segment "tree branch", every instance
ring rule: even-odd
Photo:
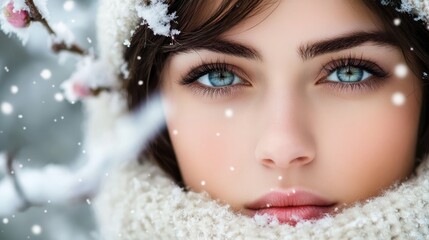
[[[146,103],[134,111],[121,116],[103,133],[112,137],[102,138],[87,145],[88,153],[83,156],[85,160],[83,165],[78,168],[72,168],[64,166],[54,165],[48,165],[40,169],[21,169],[18,175],[13,168],[14,154],[7,154],[7,170],[10,177],[6,177],[0,180],[0,217],[6,216],[25,209],[32,206],[42,206],[48,203],[63,204],[72,203],[78,201],[83,201],[94,196],[98,191],[101,181],[112,168],[124,163],[136,159],[141,152],[141,149],[148,145],[161,129],[165,127],[164,116],[162,109],[162,103],[160,95],[154,95]],[[10,194],[12,189],[18,194]],[[76,161],[82,160],[80,156]],[[2,196],[7,196],[5,200]]]
[[[33,0],[25,0],[26,5],[30,8],[31,21],[38,22],[40,22],[46,29],[51,36],[57,36],[57,34],[52,28],[40,12],[35,4]],[[52,46],[52,50],[56,53],[57,53],[61,51],[66,51],[74,53],[80,55],[87,55],[87,52],[82,48],[76,44],[69,46],[63,42],[59,43],[54,43]]]

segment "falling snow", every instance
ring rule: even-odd
[[[392,99],[391,99],[393,104],[396,106],[401,106],[405,104],[406,98],[404,94],[400,92],[397,92],[392,95]]]
[[[171,36],[178,34],[178,30],[171,30],[170,23],[175,17],[175,13],[168,15],[161,0],[155,0],[151,6],[140,6],[139,16],[144,19],[143,24],[147,24],[157,34]],[[126,139],[126,136],[131,136],[132,130],[141,130],[141,136],[148,133],[134,125],[131,127],[126,127],[125,124],[132,122],[136,123],[139,118],[131,115],[130,118],[135,117],[134,121],[127,121],[123,119],[125,123],[119,124],[116,134],[122,137],[121,139]],[[55,41],[64,41],[71,45],[74,41],[74,36],[68,33],[68,29],[59,30],[57,29],[61,36]],[[393,104],[399,106],[405,104],[405,94],[397,92],[392,95],[392,100]],[[85,79],[83,81],[88,87],[107,86],[113,85],[107,80],[103,78],[103,82],[98,82]],[[395,73],[398,77],[402,78],[406,76],[408,72],[408,68],[404,65],[400,65],[395,68]],[[9,115],[14,111],[13,106],[9,103],[5,102],[1,104],[1,110],[3,114]],[[65,11],[72,11],[75,9],[75,5],[74,1],[68,0],[64,2],[63,7]],[[145,14],[145,8],[155,8],[161,10],[155,12],[162,12],[161,17]],[[53,76],[49,69],[45,69],[39,74],[43,79],[48,80]],[[35,235],[39,235],[42,233],[42,229],[40,225],[33,225],[31,228],[31,232]],[[54,93],[54,99],[59,102],[63,101],[65,97],[62,93]],[[225,117],[232,118],[234,114],[233,109],[225,109]],[[50,170],[65,170],[67,178],[72,173],[57,166],[51,166]],[[10,87],[10,91],[13,95],[19,93],[19,88],[15,85]],[[129,149],[123,145],[115,154],[117,156]],[[42,4],[46,5],[46,0],[36,0],[36,4]],[[394,20],[394,24],[397,26],[401,24],[401,20],[399,18]],[[129,148],[138,149],[136,146],[145,141],[142,140]],[[124,45],[129,47],[131,43],[129,40],[124,40]],[[9,223],[9,219],[5,218],[4,217],[3,222],[5,224]],[[206,186],[206,181],[200,181],[202,186]],[[231,171],[235,171],[234,167],[230,165],[229,170]],[[91,73],[96,72],[91,66],[87,69],[91,69]],[[90,205],[92,200],[86,199],[87,204]],[[9,72],[9,67],[4,67],[5,72]],[[84,178],[86,182],[91,182],[92,179]],[[88,43],[92,43],[92,40],[88,37],[87,39]],[[138,81],[138,85],[143,85],[143,81]],[[77,182],[83,182],[82,178],[78,178]],[[178,131],[174,129],[173,134],[177,135]],[[106,148],[99,146],[98,151]],[[282,180],[283,176],[278,176],[278,180]],[[22,119],[23,115],[19,114],[18,118]],[[73,180],[76,181],[76,175],[73,175]],[[218,131],[215,136],[221,136]],[[103,174],[107,177],[109,175],[107,172]],[[105,169],[98,166],[100,171]],[[58,118],[54,118],[54,122],[57,122]],[[140,139],[139,136],[132,138],[135,139]],[[82,153],[86,154],[86,150],[82,150]],[[136,59],[141,60],[140,55]],[[108,146],[114,146],[113,142]],[[413,47],[409,49],[413,52]],[[34,80],[32,84],[37,84]],[[51,86],[55,89],[55,84]],[[81,146],[80,141],[77,146]],[[266,207],[271,207],[268,203]],[[130,214],[134,214],[133,209]],[[21,129],[26,130],[25,126]],[[22,164],[18,167],[23,168]],[[47,213],[46,208],[43,212]],[[62,184],[67,181],[61,181]],[[48,17],[46,9],[45,13]],[[63,115],[60,119],[64,119]],[[31,162],[29,158],[27,162]],[[294,189],[292,193],[296,193]],[[107,156],[107,153],[102,156]],[[48,200],[49,204],[52,201]],[[105,140],[109,143],[109,140]]]
[[[13,106],[11,104],[7,102],[3,102],[1,105],[1,109],[2,113],[6,115],[10,115],[13,111]]]
[[[394,71],[396,76],[400,78],[403,78],[407,76],[408,71],[408,67],[404,64],[400,64],[396,66]]]
[[[234,114],[234,113],[232,109],[226,109],[225,112],[225,116],[228,118],[232,118]]]
[[[52,74],[50,70],[48,69],[43,69],[40,74],[41,77],[45,80],[49,80],[52,76]]]
[[[395,26],[399,26],[401,23],[401,19],[397,18],[395,18],[393,22]]]
[[[34,225],[32,226],[31,231],[34,235],[40,235],[42,233],[42,229],[41,226],[36,224],[37,225]]]
[[[146,105],[140,108],[135,112],[127,114],[118,119],[116,126],[111,129],[110,135],[105,138],[101,138],[87,146],[91,149],[91,153],[87,153],[89,160],[83,165],[76,169],[71,169],[66,166],[50,165],[40,169],[34,169],[27,167],[19,171],[17,175],[20,186],[26,197],[30,202],[36,205],[41,205],[45,204],[47,200],[53,200],[59,204],[68,203],[94,192],[98,186],[100,178],[105,174],[106,170],[116,164],[124,161],[121,159],[135,159],[140,153],[141,146],[146,145],[151,138],[163,127],[163,119],[162,104],[160,96],[156,96],[149,100]],[[0,196],[8,196],[8,198],[2,198],[2,204],[0,204],[0,216],[6,216],[20,209],[24,205],[24,200],[17,195],[10,192],[14,190],[13,182],[7,179],[0,180]],[[73,189],[81,189],[78,191],[73,191]],[[86,153],[85,148],[81,152]],[[23,130],[27,129],[24,125]],[[81,182],[85,182],[84,186]]]
[[[12,94],[17,94],[19,90],[19,89],[16,85],[12,85],[14,86],[11,86],[10,90]]]
[[[65,11],[70,12],[74,10],[75,6],[75,2],[71,0],[68,0],[64,2],[63,7]]]
[[[64,95],[61,93],[55,93],[54,98],[56,101],[60,102],[64,101]]]

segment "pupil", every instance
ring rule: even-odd
[[[223,72],[222,71],[219,75],[219,77],[221,80],[225,80],[226,76],[227,75]]]
[[[353,71],[349,68],[351,67],[348,67],[347,70],[346,74],[350,76],[351,75],[353,75]]]

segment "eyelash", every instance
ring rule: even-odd
[[[180,82],[181,85],[189,85],[196,93],[213,98],[231,95],[235,92],[241,90],[242,87],[251,86],[245,83],[232,85],[224,87],[212,88],[214,87],[206,87],[202,85],[195,82],[201,77],[211,72],[230,72],[236,75],[243,81],[245,81],[242,76],[246,74],[244,74],[233,66],[229,64],[222,62],[216,62],[212,63],[207,63],[195,68],[183,78]]]
[[[368,72],[372,75],[368,79],[353,83],[335,82],[325,79],[325,77],[315,83],[318,84],[328,84],[328,86],[343,93],[360,92],[369,91],[374,90],[382,84],[384,79],[389,77],[390,75],[375,63],[371,61],[363,59],[362,57],[356,58],[351,55],[345,57],[341,57],[337,59],[332,59],[329,63],[322,67],[321,72],[325,71],[326,76],[328,76],[334,72],[342,68],[350,66],[358,68]]]
[[[374,90],[383,83],[383,79],[389,77],[389,74],[386,72],[374,62],[360,58],[356,58],[351,55],[343,57],[332,59],[330,62],[323,66],[317,77],[322,73],[326,76],[315,83],[317,84],[326,84],[333,89],[342,93],[362,92]],[[189,85],[195,93],[215,99],[215,98],[219,97],[232,95],[235,91],[240,91],[242,87],[250,86],[242,76],[246,75],[232,65],[222,62],[214,62],[212,63],[207,63],[195,68],[188,73],[180,82],[181,85]],[[195,83],[199,78],[211,72],[230,72],[238,76],[245,83],[216,88],[203,86],[202,84]],[[367,79],[354,83],[336,82],[324,79],[335,71],[348,66],[350,66],[358,68],[368,72],[372,75]]]

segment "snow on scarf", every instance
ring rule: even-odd
[[[264,224],[262,219],[254,219],[234,213],[228,207],[213,200],[205,193],[185,192],[175,184],[160,168],[150,161],[146,161],[142,166],[136,162],[132,162],[111,174],[95,204],[97,215],[104,240],[118,239],[293,239],[426,239],[429,234],[429,157],[416,169],[414,175],[405,182],[391,189],[380,196],[369,200],[364,204],[359,204],[347,209],[333,217],[329,217],[313,222],[302,222],[294,227],[288,225],[270,224]]]

